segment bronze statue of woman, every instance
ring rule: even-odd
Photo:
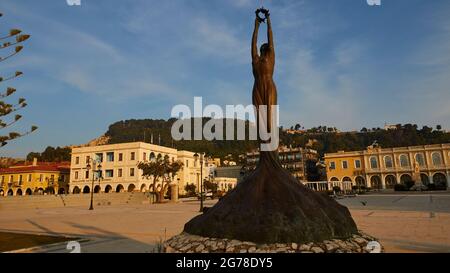
[[[209,209],[205,213],[195,217],[185,224],[184,231],[188,233],[211,238],[224,238],[261,243],[295,243],[318,242],[335,238],[347,238],[357,233],[357,228],[347,208],[342,206],[328,196],[316,193],[304,186],[290,173],[283,168],[279,160],[277,151],[261,151],[259,163],[255,170],[246,175],[231,192],[227,193],[215,206]],[[273,113],[269,110],[271,106],[277,104],[277,93],[273,78],[275,59],[274,46],[270,16],[268,10],[258,9],[255,21],[252,44],[252,63],[254,79],[253,96],[253,103],[258,111],[261,106],[268,106],[268,114],[264,119],[262,125],[267,125],[267,132],[279,129],[272,126]],[[268,43],[262,45],[258,56],[257,47],[257,37],[260,23],[267,20]],[[265,14],[265,19],[259,18],[261,12]]]
[[[258,112],[260,106],[263,105],[267,106],[267,117],[258,117],[261,118],[266,118],[265,123],[267,127],[267,133],[271,131],[272,120],[273,116],[271,106],[277,105],[277,92],[273,77],[275,62],[275,56],[273,35],[269,11],[264,9],[260,9],[256,11],[257,15],[255,19],[255,26],[252,39],[252,49],[251,47],[253,75],[255,80],[253,88],[252,101]],[[259,26],[263,21],[258,15],[259,11],[265,14],[267,22],[267,34],[268,42],[263,44],[260,49],[260,55],[258,55],[257,45]]]

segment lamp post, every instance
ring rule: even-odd
[[[94,191],[95,173],[97,172],[100,174],[102,167],[101,164],[92,158],[91,157],[87,163],[86,168],[88,171],[92,168],[92,184],[91,191],[90,206],[89,210],[93,210],[93,195]],[[98,179],[100,180],[100,175],[99,175]],[[96,166],[97,162],[99,164]],[[91,165],[92,162],[92,166]]]
[[[202,172],[203,170],[204,154],[197,155],[199,154],[195,153],[194,156],[196,162],[199,158],[200,160],[200,196],[200,212],[203,212],[203,200],[204,196],[203,189],[203,179]]]

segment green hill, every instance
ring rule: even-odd
[[[329,130],[325,127],[312,128],[301,134],[289,134],[280,127],[280,140],[282,145],[297,147],[306,147],[309,142],[310,147],[317,150],[322,156],[326,153],[336,152],[342,150],[349,151],[362,150],[376,141],[384,148],[446,143],[450,143],[450,133],[440,130],[425,126],[420,129],[415,124],[397,125],[396,130],[383,130],[379,128],[368,130],[364,128],[359,132],[346,132],[342,133]],[[239,156],[258,147],[256,141],[234,141],[216,140],[212,141],[202,140],[197,141],[191,140],[173,141],[171,135],[171,128],[176,119],[165,120],[161,119],[131,119],[112,123],[105,134],[109,139],[109,144],[139,141],[151,143],[153,135],[153,143],[184,150],[199,152],[206,152],[215,157],[225,158],[230,153],[235,161],[239,162]],[[42,153],[30,153],[27,158],[31,160],[34,156],[44,161],[63,160],[70,160],[70,147],[58,148],[49,147]],[[246,132],[249,125],[249,121],[235,120],[235,127],[239,121],[246,126]],[[211,118],[203,118],[203,125]],[[226,120],[222,120],[225,127]]]

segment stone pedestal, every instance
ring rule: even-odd
[[[216,238],[210,238],[193,235],[183,232],[165,242],[163,251],[167,253],[381,253],[385,251],[384,248],[377,239],[361,232],[346,239],[335,239],[318,242],[313,242],[300,244],[296,243],[286,243],[258,244],[253,242]]]
[[[178,184],[176,183],[172,183],[170,184],[171,198],[171,202],[174,203],[178,202]]]

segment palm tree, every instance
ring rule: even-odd
[[[16,89],[12,87],[6,87],[5,91],[0,92],[0,130],[4,130],[8,127],[18,122],[23,117],[16,112],[27,106],[25,98],[20,97],[16,103],[9,103],[4,100],[15,93]],[[0,35],[0,41],[4,42],[0,46],[0,50],[1,54],[6,50],[11,50],[5,55],[1,55],[0,56],[0,63],[5,61],[21,52],[23,48],[22,43],[28,39],[29,39],[30,35],[22,34],[22,31],[18,29],[11,29],[7,35]],[[29,134],[39,128],[33,125],[29,131],[18,133],[20,132],[10,132],[0,136],[0,147],[5,146],[10,141]],[[4,77],[0,76],[0,84],[17,78],[23,75],[19,70]],[[5,120],[3,119],[13,114],[16,113],[13,118]],[[4,16],[0,12],[0,17]]]

